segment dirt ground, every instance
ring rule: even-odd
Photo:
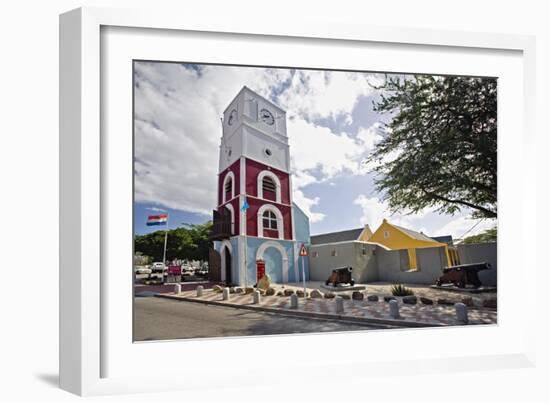
[[[474,306],[481,306],[485,300],[494,300],[498,297],[496,291],[476,293],[461,291],[451,291],[432,288],[426,285],[408,284],[404,284],[406,287],[411,288],[416,296],[430,298],[435,302],[439,299],[445,299],[455,303],[462,302],[464,298],[471,298]],[[395,284],[383,282],[374,282],[376,283],[358,284],[366,287],[366,289],[361,291],[367,295],[374,294],[380,296],[391,295],[391,287]],[[308,291],[317,289],[324,293],[328,292],[320,286],[325,283],[321,282],[310,281],[305,283]],[[283,289],[287,288],[298,289],[303,289],[303,283],[292,283],[285,285],[274,284],[273,287],[277,289]],[[338,291],[337,294],[347,294],[351,295],[353,291]]]

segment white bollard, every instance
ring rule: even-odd
[[[290,297],[290,307],[293,309],[297,309],[298,307],[298,296],[296,294],[292,294]]]
[[[341,296],[337,296],[335,299],[336,303],[336,313],[343,313],[344,311],[344,301],[342,297]]]
[[[222,298],[222,300],[229,300],[230,293],[230,289],[226,287],[226,288],[223,289]]]
[[[257,290],[253,292],[253,304],[259,304],[260,302],[260,291]]]
[[[459,324],[468,324],[468,314],[467,307],[465,304],[461,303],[456,303],[455,306],[456,315],[456,319]]]
[[[196,293],[197,297],[199,297],[203,296],[203,288],[204,290],[203,286],[199,285],[196,289]]]
[[[389,300],[390,316],[390,317],[396,319],[400,317],[399,313],[399,309],[398,302],[395,300],[391,300],[390,302]]]
[[[176,294],[180,294],[181,292],[181,285],[179,284],[175,284],[174,287],[174,293]]]

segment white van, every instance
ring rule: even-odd
[[[165,265],[161,262],[154,262],[151,267],[152,268],[152,272],[155,273],[160,272],[158,273],[163,273],[165,269]]]

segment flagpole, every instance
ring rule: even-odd
[[[163,256],[163,264],[165,267],[166,269],[166,256],[167,242],[168,224],[168,215],[167,217],[165,235],[164,245]]]

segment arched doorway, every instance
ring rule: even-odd
[[[271,277],[274,282],[283,283],[288,283],[288,276],[289,266],[287,253],[284,247],[276,241],[268,241],[261,244],[257,251],[256,258],[258,260],[264,260],[266,264],[266,273]]]
[[[231,253],[227,247],[224,247],[224,254],[223,252],[224,258],[224,267],[225,281],[228,285],[232,283],[231,274]]]
[[[221,245],[221,253],[220,251],[221,257],[221,281],[231,285],[232,281],[232,248],[231,244],[228,240],[224,240]]]

